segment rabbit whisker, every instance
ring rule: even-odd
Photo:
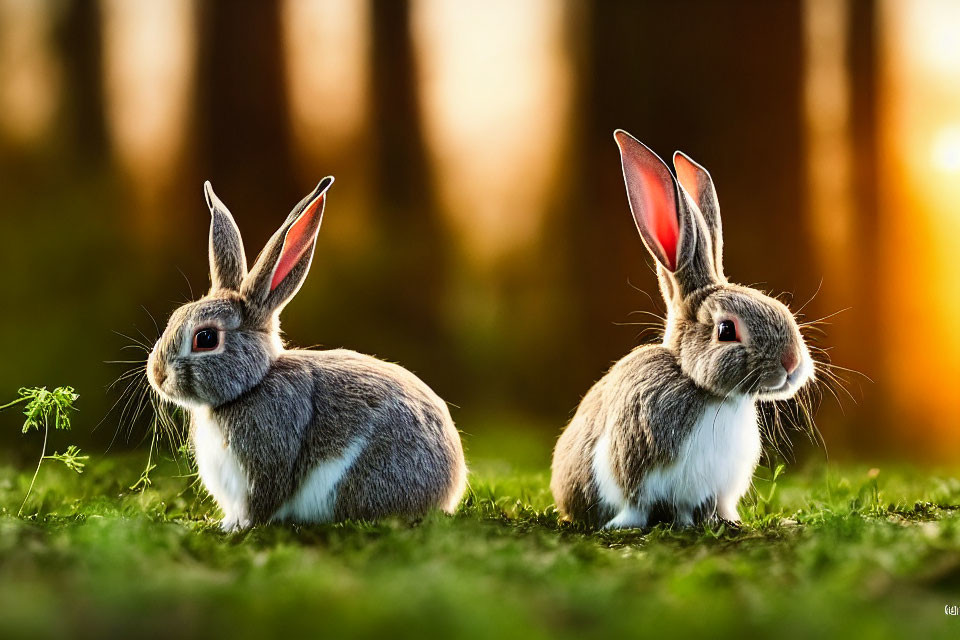
[[[628,313],[627,315],[631,315],[640,314],[652,316],[662,323],[667,322],[665,317],[654,312],[649,311],[645,310],[635,310]]]
[[[148,354],[152,350],[144,346],[138,344],[136,345],[125,345],[119,348],[122,350],[133,349],[141,350]]]
[[[143,331],[138,328],[136,328],[138,333],[142,336],[145,342],[145,344],[149,343],[150,341],[149,337],[145,334],[144,335]]]
[[[178,265],[176,268],[181,275],[188,286],[189,291],[190,295],[190,300],[195,300],[195,295],[192,286],[188,278],[182,269],[181,270]]]
[[[161,333],[160,329],[155,318],[152,314],[146,307],[145,305],[141,305],[141,307],[151,320],[154,326],[157,337],[159,337]]]
[[[145,396],[148,391],[148,386],[140,383],[121,413],[120,420],[120,426],[125,429],[126,435],[125,442],[129,444],[131,436],[134,430],[136,419]]]
[[[823,278],[821,278],[817,288],[812,296],[802,305],[794,313],[794,317],[798,319],[800,318],[803,310],[805,308],[815,299],[820,292],[823,284]]]
[[[95,431],[101,426],[117,407],[126,397],[129,390],[137,385],[140,379],[137,375],[130,375],[129,378],[132,378],[126,385],[120,395],[103,417],[93,429]],[[112,389],[116,384],[122,381],[119,378],[108,387],[108,390]],[[113,443],[112,439],[111,442],[106,451],[108,452]],[[134,371],[126,373],[134,374]],[[116,432],[113,437],[116,438]]]
[[[633,284],[628,277],[627,284],[636,291],[645,295],[654,307],[656,309],[660,311],[665,314],[666,313],[662,306],[662,299],[652,296],[649,292]]]
[[[130,336],[118,331],[114,330],[113,329],[113,333],[130,341],[135,344],[147,349],[148,351],[152,349],[152,346],[136,338]]]
[[[822,317],[815,320],[799,323],[797,323],[801,326],[808,326],[820,323],[822,323],[826,320],[834,317],[840,314],[852,309],[852,307],[846,307]]]

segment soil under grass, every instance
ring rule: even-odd
[[[434,515],[413,526],[400,522],[301,527],[270,526],[228,536],[216,528],[216,510],[169,461],[152,473],[154,484],[142,494],[129,490],[143,466],[142,456],[97,458],[81,477],[52,465],[42,471],[23,519],[15,515],[31,474],[6,466],[0,473],[0,637],[70,635],[96,637],[210,636],[243,638],[292,633],[324,637],[612,638],[617,637],[758,637],[805,638],[835,635],[849,638],[960,637],[960,617],[945,616],[945,606],[960,602],[960,480],[911,472],[818,466],[785,474],[770,498],[771,482],[757,482],[762,497],[742,506],[744,525],[738,532],[721,528],[678,531],[662,526],[648,532],[590,533],[559,521],[550,497],[547,472],[523,472],[502,463],[474,461],[471,492],[456,516]]]

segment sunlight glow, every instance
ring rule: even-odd
[[[941,171],[955,173],[960,172],[960,126],[956,125],[952,125],[944,128],[936,134],[931,149],[933,165]]]
[[[368,0],[285,0],[281,13],[285,44],[287,86],[295,140],[301,151],[312,157],[328,157],[355,140],[364,125],[368,104],[370,41],[370,8]]]
[[[0,0],[0,124],[6,137],[18,144],[27,145],[35,142],[49,131],[59,100],[61,69],[56,59],[52,41],[53,31],[60,12],[61,4],[52,0],[29,2],[18,0]]]
[[[549,0],[448,2],[444,0],[416,0],[412,6],[412,26],[419,73],[422,122],[432,160],[435,183],[445,210],[473,262],[489,266],[507,254],[534,241],[543,223],[570,128],[568,123],[571,106],[571,61],[564,37],[565,5]]]
[[[102,0],[104,82],[108,129],[115,152],[121,165],[133,179],[138,195],[153,203],[173,176],[188,129],[188,110],[192,99],[196,48],[196,11],[194,0],[166,0],[160,3],[149,0]]]
[[[815,246],[826,271],[840,277],[850,272],[846,267],[850,252],[854,208],[852,186],[850,111],[850,81],[846,65],[848,14],[846,3],[832,0],[805,0],[804,7],[805,46],[805,79],[804,94],[807,153],[807,169],[810,199],[809,208],[816,240]],[[850,283],[830,283],[845,285]]]
[[[960,377],[960,334],[954,328],[960,312],[960,269],[956,268],[960,247],[960,183],[955,172],[960,168],[960,135],[956,119],[960,111],[960,46],[955,35],[960,33],[960,4],[946,0],[917,0],[909,3],[887,0],[881,6],[881,99],[880,232],[881,281],[889,292],[880,320],[883,331],[898,332],[907,318],[911,335],[922,337],[922,344],[888,351],[887,369],[892,393],[904,415],[912,437],[935,444],[941,451],[945,443],[960,444],[960,423],[955,383]]]

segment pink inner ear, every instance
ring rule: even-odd
[[[617,130],[614,135],[621,152],[625,180],[632,211],[639,230],[657,259],[670,271],[676,271],[678,260],[677,253],[680,235],[676,196],[676,181],[668,168],[652,151],[623,130]]]
[[[640,213],[645,219],[645,225],[660,246],[666,261],[665,266],[671,271],[675,271],[677,264],[677,248],[679,240],[679,228],[674,200],[664,187],[662,179],[649,169],[644,167],[637,173],[640,183],[639,194],[643,201]]]
[[[325,193],[308,206],[298,219],[288,230],[285,236],[283,248],[272,278],[270,290],[273,291],[287,276],[309,249],[315,238],[320,225],[320,220],[322,216]]]
[[[683,156],[677,153],[674,160],[678,180],[689,195],[696,201],[699,199],[699,172],[694,165]]]

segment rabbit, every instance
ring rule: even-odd
[[[662,344],[641,345],[619,361],[588,391],[554,448],[551,489],[562,517],[598,529],[642,528],[668,518],[679,527],[720,520],[739,524],[737,504],[749,488],[762,450],[756,410],[757,401],[788,399],[814,378],[814,365],[793,315],[783,303],[756,290],[729,282],[723,272],[721,219],[714,183],[706,170],[680,151],[674,154],[676,177],[658,156],[623,129],[613,133],[619,148],[629,204],[642,240],[655,259],[659,285],[667,310]]]
[[[147,360],[149,384],[162,398],[183,408],[190,416],[190,438],[201,482],[223,512],[222,530],[233,531],[271,522],[320,523],[350,520],[376,520],[389,515],[416,519],[435,507],[452,514],[464,493],[467,472],[460,438],[445,402],[415,375],[400,366],[349,350],[311,350],[287,348],[280,336],[279,314],[302,286],[311,264],[326,197],[334,178],[326,177],[293,210],[248,271],[242,240],[232,215],[206,181],[203,191],[212,217],[209,236],[210,291],[199,300],[176,309]]]

